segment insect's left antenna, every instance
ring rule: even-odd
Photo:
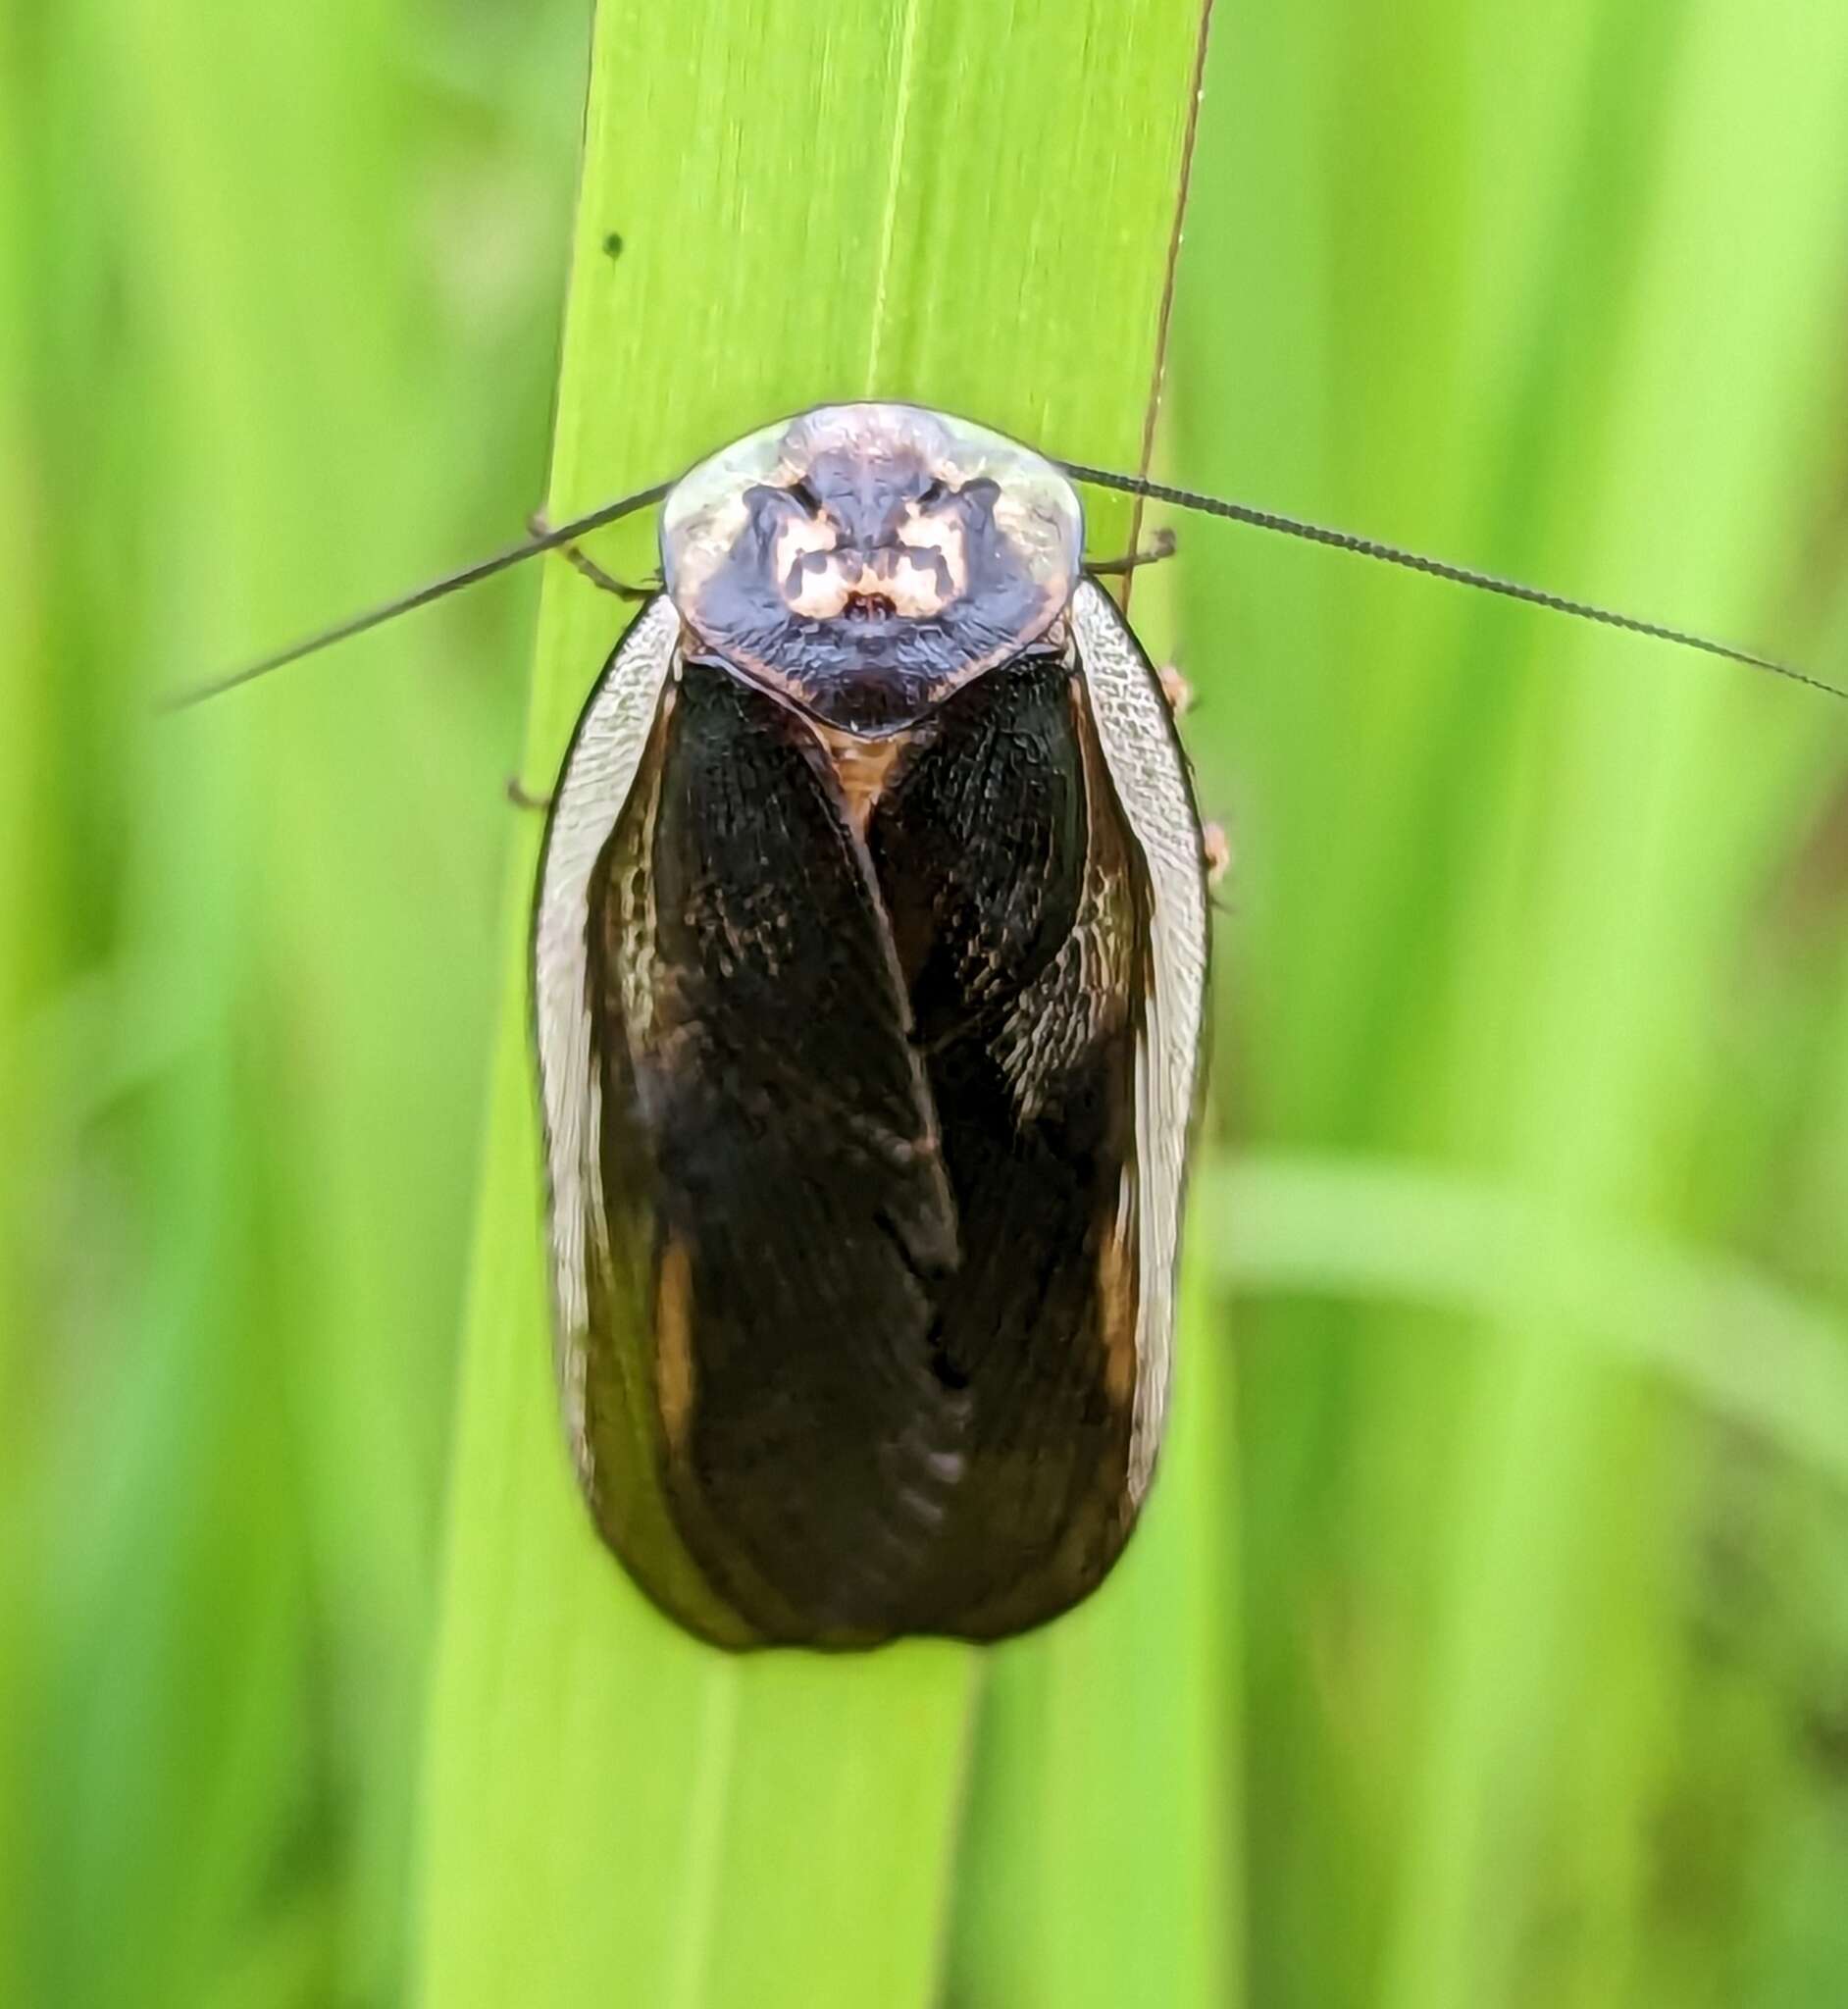
[[[669,480],[623,497],[350,617],[234,670],[165,695],[156,701],[161,711],[179,711],[215,697],[303,658],[504,571],[536,555],[566,545],[597,529],[660,502],[675,485]]]

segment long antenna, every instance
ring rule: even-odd
[[[1314,542],[1460,585],[1765,671],[1835,698],[1848,700],[1848,689],[1776,659],[1718,640],[1639,618],[1344,531],[1133,476],[1060,460],[1056,465],[1074,481]]]
[[[179,711],[214,697],[329,646],[500,573],[529,558],[572,542],[590,532],[661,501],[675,484],[665,481],[616,500],[329,627],[233,671],[185,687],[157,700],[162,711]]]
[[[1335,528],[1147,479],[1068,461],[1053,462],[1073,481],[1342,550],[1481,592],[1764,671],[1831,697],[1848,701],[1848,689],[1781,660],[1709,637],[1647,620]],[[233,671],[179,690],[157,701],[166,712],[187,708],[497,574],[536,555],[570,544],[590,532],[661,501],[676,484],[668,480],[634,492],[329,627]]]

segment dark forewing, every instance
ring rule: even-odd
[[[935,1284],[957,1261],[956,1226],[883,913],[833,773],[810,729],[785,704],[715,664],[687,662],[656,730],[654,787],[626,809],[590,886],[593,1007],[603,1078],[605,1188],[652,1197],[651,1358],[659,1478],[681,1536],[710,1583],[761,1634],[846,1640],[901,1627],[918,1572],[935,1552],[964,1426],[963,1402],[931,1372],[927,1342]],[[646,1484],[645,1473],[599,1470],[602,1487]]]
[[[631,828],[658,786],[660,716],[677,650],[681,621],[665,593],[648,604],[606,664],[581,714],[557,783],[540,857],[532,938],[534,1024],[540,1083],[548,1208],[548,1268],[553,1304],[557,1374],[564,1428],[581,1485],[605,1536],[653,1596],[692,1627],[728,1643],[744,1643],[753,1634],[713,1592],[680,1541],[655,1480],[653,1365],[646,1340],[652,1302],[652,1212],[647,1184],[606,1187],[610,1125],[633,1124],[635,1110],[620,1096],[606,1122],[607,1022],[591,1009],[607,976],[589,919],[592,878],[603,871],[620,818]]]
[[[881,798],[868,841],[889,904],[962,1226],[962,1263],[940,1287],[932,1344],[940,1374],[970,1403],[968,1453],[936,1581],[919,1614],[931,1627],[979,1634],[1015,1629],[1060,1611],[1094,1585],[1114,1559],[1134,1516],[1127,1480],[1136,1371],[1135,1047],[1139,1019],[1143,898],[1134,850],[1096,744],[1082,684],[1066,658],[1046,653],[1005,666],[947,700]]]

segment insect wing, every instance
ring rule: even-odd
[[[1180,1234],[1190,1135],[1200,1069],[1208,947],[1207,905],[1201,829],[1186,760],[1155,674],[1116,606],[1100,586],[1086,578],[1075,591],[1070,616],[1098,733],[1112,781],[1146,864],[1150,896],[1148,987],[1137,1062],[1137,1124],[1141,1232],[1139,1367],[1129,1484],[1138,1498],[1146,1490],[1158,1449],[1170,1379]]]
[[[548,1202],[548,1264],[553,1305],[555,1366],[564,1430],[581,1487],[606,1535],[624,1556],[642,1548],[657,1559],[670,1608],[709,1636],[736,1641],[744,1636],[703,1588],[669,1520],[645,1488],[611,1489],[594,1438],[626,1434],[628,1461],[651,1472],[650,1394],[632,1338],[613,1333],[614,1320],[637,1316],[634,1288],[647,1230],[636,1216],[635,1196],[608,1191],[605,1176],[606,1042],[596,1005],[601,964],[590,917],[592,891],[624,812],[648,793],[643,773],[678,651],[679,616],[663,593],[637,618],[596,682],[575,730],[555,790],[541,852],[532,934],[534,1026],[539,1065]],[[592,1366],[605,1398],[592,1418]]]

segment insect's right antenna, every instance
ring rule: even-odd
[[[1838,699],[1848,700],[1848,689],[1783,661],[1704,636],[1649,621],[1344,531],[1134,476],[1060,461],[1061,470],[1074,481],[1300,539],[1570,616],[1759,669]]]
[[[497,574],[529,558],[573,542],[590,532],[663,500],[674,483],[664,482],[623,497],[346,619],[237,669],[168,694],[156,701],[161,711],[179,711],[212,698],[318,651]]]

